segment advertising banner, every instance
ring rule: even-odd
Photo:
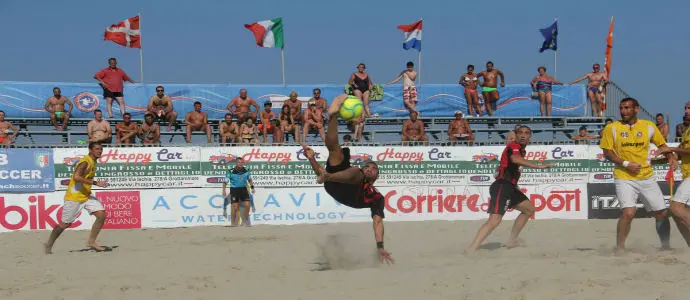
[[[107,180],[110,185],[109,189],[182,188],[198,186],[200,179],[199,147],[148,147],[126,148],[110,148],[106,147],[98,161],[96,178]],[[57,190],[66,190],[70,179],[79,160],[89,153],[87,148],[55,148],[54,152],[55,158],[55,185]],[[94,186],[93,189],[101,189]]]
[[[52,192],[48,193],[0,194],[0,232],[23,230],[52,230],[61,220],[64,201],[64,192]],[[139,191],[103,191],[95,193],[96,197],[100,200],[106,209],[107,217],[103,229],[120,229],[141,228],[141,216]],[[83,210],[70,228],[77,229],[90,229],[95,218]]]
[[[589,176],[589,183],[614,183],[613,172],[615,165],[606,159],[601,149],[598,146],[594,145],[589,148],[590,171]],[[652,167],[654,170],[654,180],[660,182],[665,182],[665,177],[669,169],[669,165],[667,163],[657,160],[664,157],[657,153],[657,149],[652,143],[649,153],[649,159],[652,163]],[[674,173],[674,180],[678,181],[682,180],[682,174],[680,168],[677,168]],[[670,147],[678,147],[679,143],[666,143]]]
[[[616,219],[620,217],[621,210],[619,201],[616,192],[614,183],[605,183],[601,184],[588,184],[588,200],[590,203],[588,217],[590,219]],[[638,198],[637,205],[636,217],[641,218],[652,217],[652,214],[648,213],[645,209],[642,201]],[[668,183],[664,182],[660,182],[659,184],[667,204],[668,206],[671,196],[671,195]],[[681,182],[675,182],[674,189],[676,189]]]
[[[12,148],[8,149],[2,148],[0,151],[0,192],[45,192],[54,190],[54,174],[53,153],[52,149],[30,149]]]

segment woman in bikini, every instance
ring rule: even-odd
[[[364,63],[360,63],[357,67],[358,71],[354,73],[350,76],[349,83],[353,88],[354,95],[359,98],[363,100],[364,110],[366,117],[372,117],[369,107],[369,101],[370,91],[372,88],[372,81],[368,74],[365,71],[366,67]]]
[[[258,139],[258,127],[254,124],[254,120],[250,117],[248,117],[245,122],[240,128],[240,132],[241,142],[245,144],[253,144],[257,143]]]
[[[459,84],[464,87],[464,94],[467,102],[468,116],[475,116],[476,111],[476,116],[481,117],[482,115],[482,111],[480,106],[478,93],[477,91],[477,87],[479,83],[477,75],[473,72],[475,67],[472,65],[467,65],[467,73],[463,74],[460,79]]]
[[[532,79],[531,83],[533,90],[537,90],[539,96],[541,116],[551,116],[552,106],[552,85],[554,84],[563,85],[563,83],[555,79],[551,76],[546,73],[546,68],[543,66],[539,66],[538,69],[539,74]]]
[[[300,127],[296,124],[295,124],[293,116],[291,113],[291,108],[288,104],[284,104],[280,113],[278,117],[280,130],[281,132],[279,142],[281,143],[285,141],[285,133],[294,133],[295,144],[299,142],[299,136],[298,132]]]

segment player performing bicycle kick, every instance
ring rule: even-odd
[[[373,221],[373,228],[380,261],[390,263],[394,262],[390,252],[384,249],[384,227],[383,222],[385,201],[383,196],[373,185],[378,177],[378,165],[373,162],[368,162],[362,168],[350,166],[350,149],[346,147],[341,147],[338,140],[338,119],[339,111],[347,95],[343,94],[335,98],[328,110],[329,120],[325,142],[329,152],[325,169],[316,161],[313,150],[303,143],[304,153],[318,177],[317,183],[323,183],[326,191],[341,204],[354,208],[370,208]]]
[[[486,223],[481,226],[471,246],[464,251],[467,253],[474,252],[495,228],[500,224],[505,213],[510,208],[518,209],[521,213],[514,222],[509,242],[503,245],[510,248],[518,246],[518,236],[530,218],[534,213],[535,209],[533,204],[525,194],[521,192],[517,184],[521,173],[519,168],[522,166],[540,169],[549,168],[556,163],[550,163],[541,165],[530,162],[524,158],[526,151],[525,149],[531,138],[531,129],[526,126],[520,126],[516,131],[516,142],[511,142],[507,145],[501,156],[500,163],[497,169],[496,180],[490,187],[490,199],[487,212],[490,214]]]

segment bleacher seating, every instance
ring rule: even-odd
[[[585,126],[591,134],[596,135],[603,127],[604,123],[602,119],[589,117],[483,117],[479,118],[467,118],[475,135],[475,144],[481,144],[502,143],[506,136],[518,124],[532,126],[534,141],[549,142],[557,141],[562,142],[568,141],[578,131],[581,126]],[[48,118],[29,118],[17,119],[7,118],[7,120],[19,128],[20,132],[15,145],[59,145],[64,146],[77,144],[77,140],[86,139],[86,126],[91,119],[71,119],[67,131],[60,132],[55,130]],[[401,129],[406,118],[372,118],[367,120],[364,131],[364,143],[385,145],[400,144],[402,134]],[[447,127],[452,117],[436,118],[422,118],[425,124],[425,129],[431,144],[448,144]],[[186,133],[183,123],[179,121],[172,131],[167,131],[167,122],[161,120],[161,143],[166,144],[185,144],[184,137]],[[213,136],[213,141],[217,142],[219,133],[218,120],[209,120]],[[205,133],[196,131],[193,135],[193,143],[206,143]],[[322,143],[318,134],[310,133],[307,138],[308,143],[317,145]],[[346,122],[340,121],[338,131],[340,136],[352,133],[347,129]],[[110,119],[109,122],[113,130],[120,119]],[[140,124],[143,120],[132,120]],[[290,142],[294,143],[291,136]]]

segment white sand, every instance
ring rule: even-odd
[[[104,231],[101,237],[102,245],[119,246],[110,253],[69,252],[83,247],[88,231],[68,231],[57,242],[52,256],[43,255],[41,245],[50,232],[17,232],[0,234],[0,299],[365,299],[690,299],[690,254],[674,226],[672,240],[674,251],[657,252],[658,242],[651,218],[634,221],[628,245],[633,252],[620,256],[612,256],[616,220],[563,221],[559,220],[539,220],[530,223],[523,234],[524,247],[511,250],[493,247],[507,238],[512,221],[506,221],[488,240],[488,248],[466,257],[461,251],[469,244],[481,221],[390,222],[386,224],[386,244],[398,262],[392,266],[380,266],[374,261],[375,245],[370,223],[291,226],[260,226],[252,228],[217,227],[120,231]]]

